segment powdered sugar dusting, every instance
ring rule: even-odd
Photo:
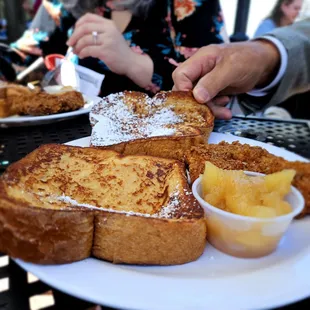
[[[50,197],[50,203],[57,202],[62,202],[67,204],[73,207],[79,207],[93,210],[104,211],[121,214],[125,214],[128,216],[134,216],[132,215],[138,216],[154,218],[172,218],[180,205],[179,197],[180,193],[179,191],[175,191],[170,195],[169,201],[167,205],[161,208],[159,212],[151,215],[151,214],[137,212],[131,211],[123,211],[99,207],[85,203],[81,203],[64,194],[60,196]]]
[[[172,218],[176,210],[176,208],[178,208],[180,204],[179,197],[179,191],[175,191],[171,196],[167,205],[161,209],[158,215],[161,218]]]
[[[89,204],[79,203],[75,200],[68,196],[66,196],[63,194],[62,196],[56,197],[56,200],[62,202],[67,203],[73,206],[86,208],[91,209],[95,209],[99,210],[102,209],[95,206]]]
[[[68,204],[73,207],[80,207],[95,210],[101,211],[105,211],[122,214],[125,214],[129,216],[131,215],[135,215],[147,217],[151,217],[151,215],[132,211],[122,211],[111,209],[98,207],[93,205],[82,203],[80,203],[68,196],[63,195],[53,198],[57,201],[60,201]]]
[[[132,102],[124,103],[124,93],[111,94],[102,101],[96,104],[92,109],[90,116],[90,120],[93,127],[92,131],[91,144],[95,146],[107,146],[138,139],[144,139],[150,137],[172,136],[176,133],[175,125],[183,122],[183,119],[178,115],[170,107],[157,108],[165,101],[165,97],[159,97],[154,100],[146,96],[142,99],[132,100]]]

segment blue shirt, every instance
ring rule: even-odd
[[[255,33],[254,37],[258,37],[264,35],[278,27],[272,19],[264,19],[266,20],[262,21]]]

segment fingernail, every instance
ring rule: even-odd
[[[207,102],[208,100],[209,102],[210,97],[208,92],[205,88],[201,87],[199,87],[194,89],[194,95],[197,101],[203,103]]]

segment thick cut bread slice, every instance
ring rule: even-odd
[[[310,213],[310,163],[300,162],[292,162],[271,154],[266,150],[260,147],[255,147],[237,142],[231,144],[224,142],[220,142],[222,143],[195,147],[186,153],[186,161],[189,166],[189,169],[191,182],[193,182],[203,173],[206,161],[209,161],[221,169],[252,171],[267,174],[269,174],[280,171],[284,169],[295,169],[297,173],[293,181],[293,185],[302,193],[305,199],[305,208],[302,214]]]
[[[99,148],[113,150],[118,152],[124,155],[146,155],[173,159],[177,159],[183,161],[185,152],[193,146],[198,146],[205,143],[205,140],[204,136],[200,130],[191,126],[179,125],[175,130],[174,135],[168,138],[164,136],[159,137],[147,138],[148,139],[143,138],[121,143],[116,144],[111,146],[101,147]]]
[[[197,203],[190,191],[186,178],[183,164],[174,160],[144,156],[123,156],[113,151],[60,145],[44,145],[18,162],[10,166],[0,179],[0,252],[32,262],[49,264],[71,262],[87,258],[92,254],[96,257],[117,263],[170,265],[185,263],[197,259],[203,252],[206,240],[206,229],[203,210]]]
[[[160,92],[152,98],[143,93],[137,92],[126,92],[109,95],[91,109],[90,119],[92,127],[91,145],[97,147],[115,150],[125,155],[149,155],[182,160],[185,152],[191,146],[203,144],[207,142],[210,134],[213,129],[214,117],[208,107],[197,103],[190,92]]]

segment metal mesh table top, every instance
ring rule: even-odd
[[[88,116],[83,116],[65,121],[54,123],[56,124],[48,124],[39,126],[19,127],[4,129],[0,129],[0,172],[4,170],[9,164],[18,160],[23,157],[36,148],[43,144],[50,143],[66,143],[66,142],[84,137],[89,136],[91,132]]]
[[[231,121],[216,121],[214,131],[234,134],[239,136],[256,140],[280,147],[304,157],[310,159],[310,122],[304,121],[285,121],[273,119],[257,118],[234,117]]]

